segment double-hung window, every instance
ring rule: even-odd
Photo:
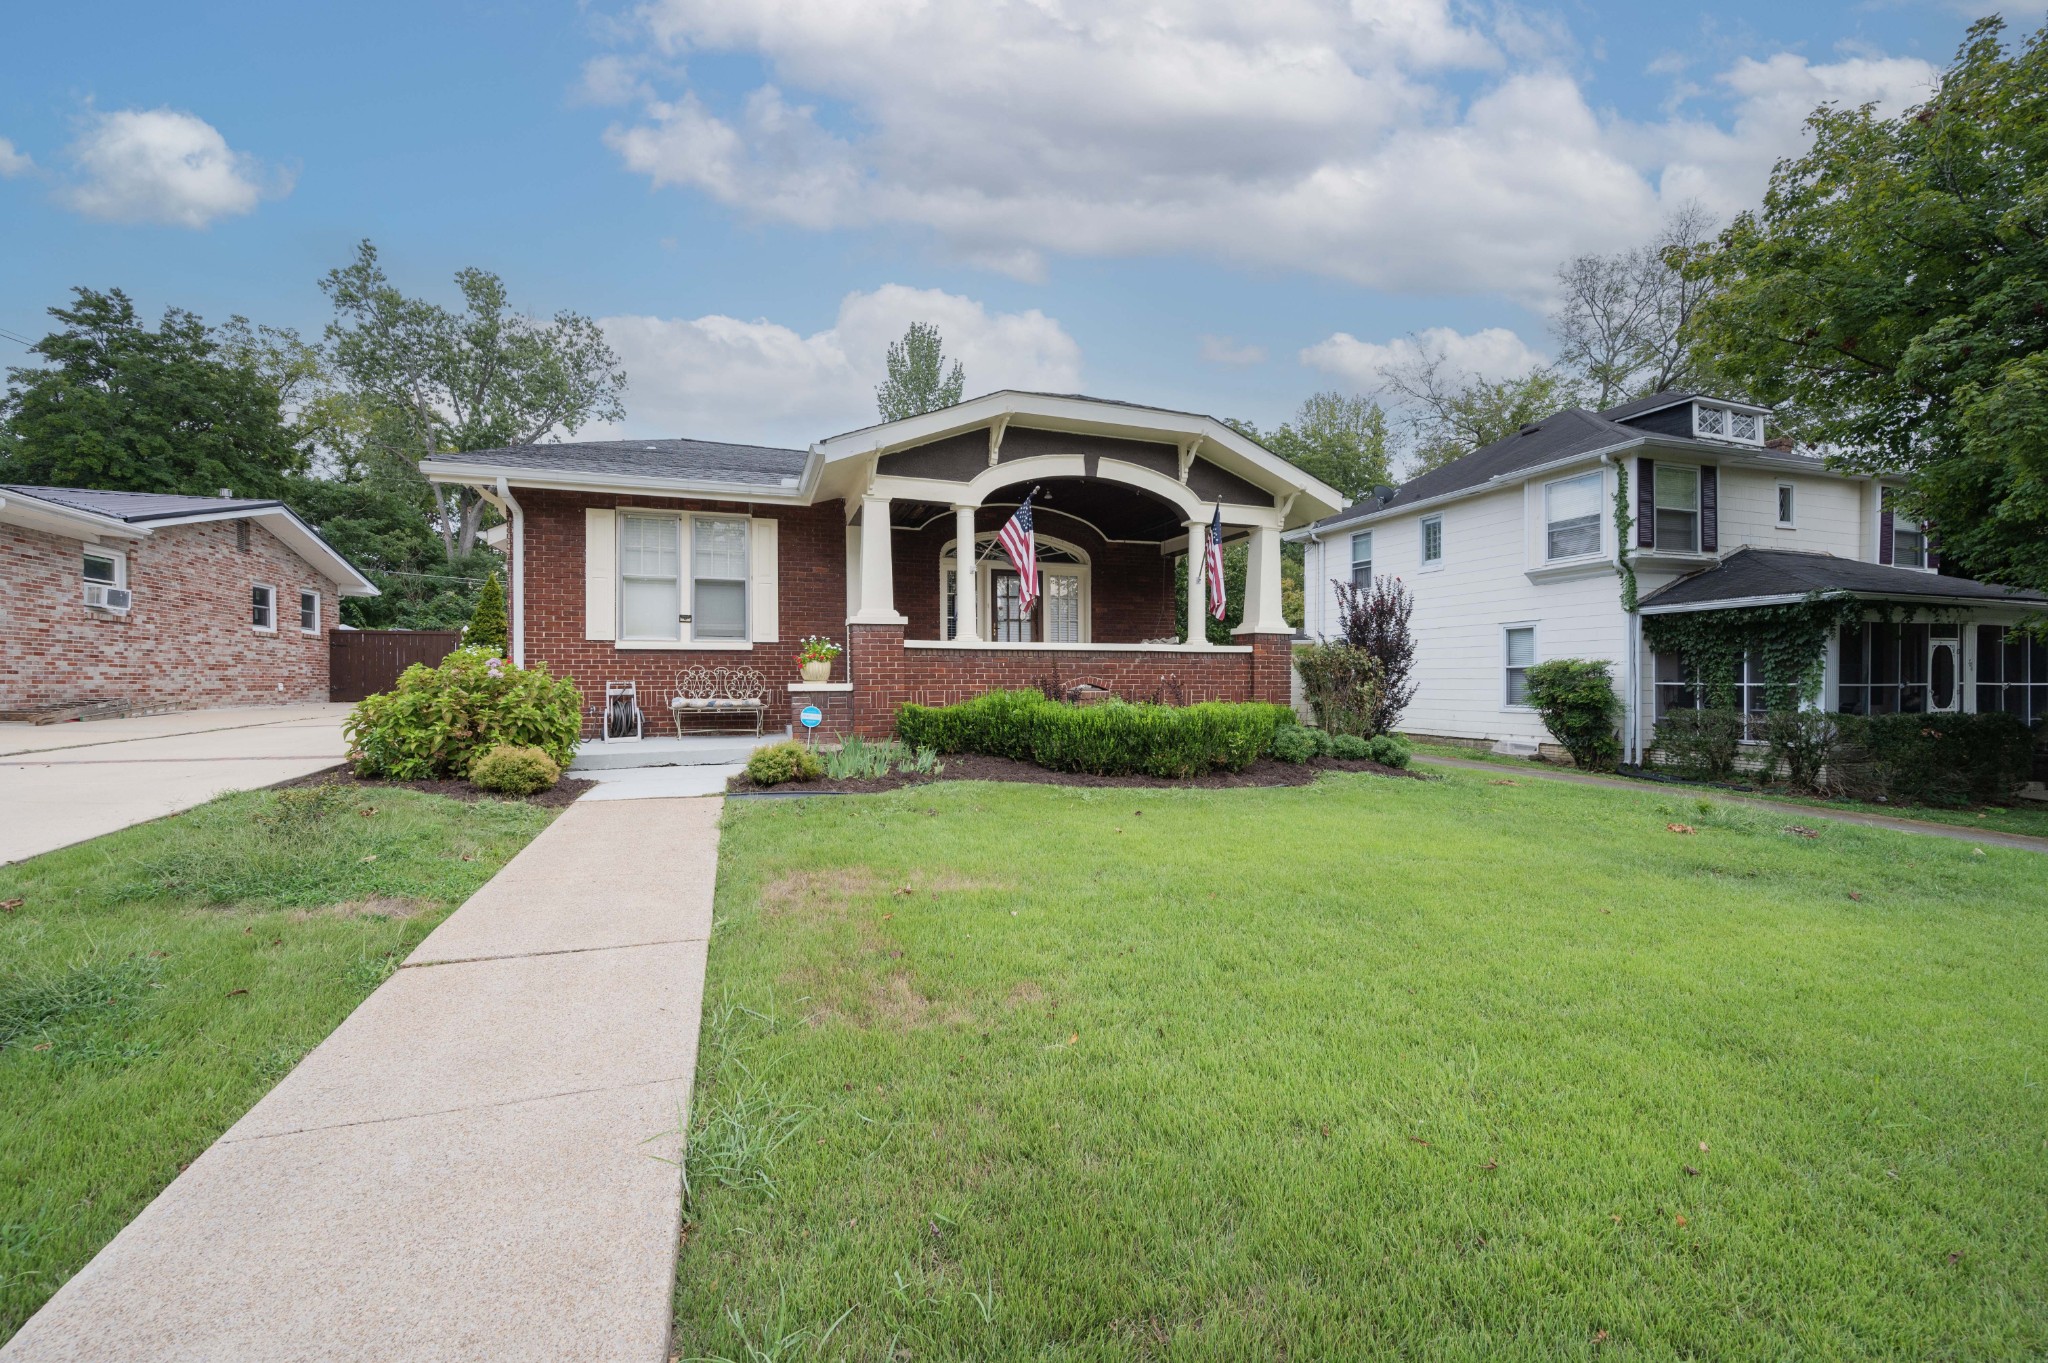
[[[692,612],[694,619],[693,637],[702,640],[745,640],[747,636],[747,589],[748,567],[747,519],[736,517],[697,516],[692,518]]]
[[[675,515],[622,513],[619,518],[620,573],[619,634],[622,640],[677,641],[681,636],[681,518]]]
[[[1790,482],[1777,482],[1776,487],[1776,527],[1789,529],[1795,527],[1795,485]]]
[[[262,584],[253,584],[251,595],[251,620],[253,629],[264,632],[276,632],[276,594],[273,586]]]
[[[1544,491],[1546,534],[1546,559],[1555,560],[1599,554],[1601,546],[1600,511],[1602,476],[1595,472],[1546,484]]]
[[[320,594],[315,591],[302,589],[299,593],[299,629],[305,633],[318,633],[320,628]]]
[[[1654,548],[1660,552],[1697,553],[1700,548],[1700,476],[1697,467],[1659,463],[1654,467]]]
[[[1351,570],[1350,579],[1353,586],[1362,590],[1370,586],[1372,577],[1373,537],[1371,532],[1360,532],[1351,536]]]
[[[126,592],[126,556],[87,547],[83,552],[82,573],[84,600],[88,606],[117,613],[126,612],[129,602]]]
[[[1893,563],[1897,566],[1918,569],[1926,569],[1928,561],[1926,538],[1921,523],[1897,517],[1894,526],[1893,538],[1894,550]]]
[[[1440,514],[1423,518],[1420,524],[1421,541],[1420,558],[1424,566],[1439,564],[1443,561],[1443,519]]]
[[[1525,707],[1529,704],[1527,694],[1527,671],[1536,662],[1535,649],[1536,630],[1534,624],[1504,627],[1505,704],[1514,707]]]

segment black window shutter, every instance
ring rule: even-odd
[[[1922,527],[1926,540],[1926,566],[1929,571],[1940,572],[1941,557],[1933,527],[1924,522]]]
[[[1637,461],[1637,508],[1636,543],[1638,548],[1651,549],[1655,544],[1654,521],[1655,500],[1654,485],[1654,460],[1640,456]]]
[[[1718,471],[1716,466],[1706,465],[1700,468],[1699,477],[1701,523],[1700,528],[1700,545],[1703,552],[1718,552]]]
[[[1877,562],[1888,565],[1894,563],[1894,513],[1890,504],[1890,489],[1881,489],[1881,510],[1879,520]]]

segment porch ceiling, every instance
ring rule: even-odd
[[[1039,489],[1034,506],[1084,521],[1110,540],[1161,543],[1184,534],[1178,510],[1137,487],[1105,480],[1060,478],[1018,483],[1001,488],[983,502],[984,507],[1014,508],[1034,487]],[[891,504],[891,524],[898,528],[921,528],[953,514],[951,504],[899,501]]]

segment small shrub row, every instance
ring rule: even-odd
[[[1406,769],[1413,751],[1406,742],[1392,735],[1376,735],[1368,738],[1353,734],[1333,734],[1319,727],[1293,725],[1275,730],[1270,753],[1277,760],[1292,763],[1302,763],[1319,758],[1334,758],[1344,760],[1370,760],[1383,766]]]
[[[1781,778],[1792,788],[1868,800],[1954,807],[2010,801],[2030,774],[2035,736],[2018,718],[2004,713],[1905,714],[1866,716],[1801,711],[1774,714],[1765,719],[1761,778]],[[1685,779],[1724,781],[1735,775],[1742,750],[1745,716],[1727,709],[1672,710],[1656,725],[1655,742],[1663,766]]]
[[[467,778],[477,757],[500,744],[539,749],[560,768],[569,764],[580,732],[582,696],[572,682],[552,678],[544,666],[519,669],[485,648],[466,647],[455,650],[437,668],[418,663],[406,669],[393,689],[362,701],[343,724],[357,775],[403,780]]]
[[[1285,706],[1255,702],[1237,703],[1211,702],[1181,707],[1113,701],[1082,707],[1057,704],[1036,690],[994,692],[947,708],[904,705],[897,713],[897,733],[906,744],[943,753],[966,752],[1031,761],[1050,770],[1101,775],[1141,774],[1171,779],[1197,776],[1212,770],[1242,770],[1270,750],[1277,730],[1295,725],[1293,713]]]

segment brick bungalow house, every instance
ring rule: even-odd
[[[328,641],[340,596],[376,596],[377,589],[290,510],[277,501],[0,485],[0,713],[94,702],[135,712],[211,706],[326,701],[328,694]]]
[[[1291,632],[1280,609],[1280,534],[1338,510],[1341,494],[1213,418],[1088,397],[1001,391],[953,407],[788,449],[681,439],[561,443],[436,456],[420,465],[430,480],[475,487],[509,520],[511,655],[574,679],[586,696],[586,733],[593,733],[606,682],[634,681],[652,723],[664,723],[679,674],[692,667],[750,665],[769,679],[768,724],[783,726],[806,704],[826,713],[822,734],[886,735],[900,702],[955,702],[994,688],[1031,685],[1174,701],[1288,699]],[[1175,562],[1219,510],[1227,539],[1250,545],[1244,623],[1231,646],[1176,639]],[[1032,490],[1043,585],[1033,611],[1019,610],[1019,581],[993,539]],[[847,645],[828,684],[803,684],[794,657],[797,641],[815,633]],[[1186,587],[1189,617],[1203,619],[1206,588],[1198,571]]]

